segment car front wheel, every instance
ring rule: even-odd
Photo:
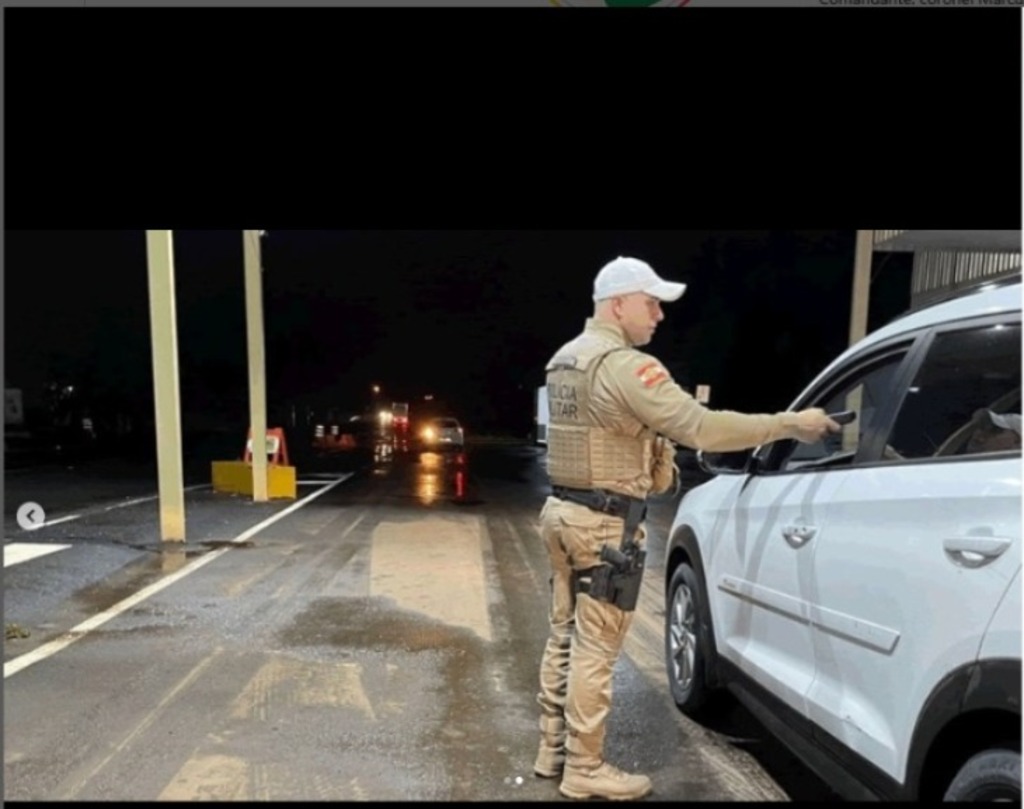
[[[1008,749],[989,749],[973,756],[963,765],[951,783],[944,797],[944,801],[970,801],[974,802],[989,801],[1006,801],[1021,802],[1021,756],[1019,752]]]
[[[697,574],[688,563],[683,563],[675,569],[669,584],[665,629],[665,658],[671,694],[677,706],[686,714],[695,716],[710,707],[711,697],[714,692],[707,682],[706,675],[708,658],[714,654],[710,639],[701,627],[710,625],[706,618],[708,606],[703,600]]]

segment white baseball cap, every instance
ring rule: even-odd
[[[605,265],[598,273],[594,282],[594,300],[597,301],[620,295],[624,295],[637,292],[643,292],[664,301],[674,301],[679,299],[685,291],[686,284],[666,281],[657,275],[650,265],[639,259],[620,256]]]

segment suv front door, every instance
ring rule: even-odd
[[[814,586],[813,561],[816,546],[829,540],[832,529],[832,506],[860,449],[862,426],[876,417],[881,391],[888,388],[906,353],[906,347],[891,349],[856,367],[848,365],[818,388],[817,400],[798,407],[821,406],[831,413],[854,408],[859,416],[840,433],[812,445],[783,440],[758,449],[755,474],[737,480],[733,495],[718,517],[724,527],[714,532],[720,541],[711,550],[708,585],[719,592],[711,601],[718,608],[713,617],[719,654],[805,717],[809,713],[806,697],[816,674],[811,623],[820,597]]]
[[[808,584],[816,674],[807,696],[810,719],[829,736],[869,761],[902,785],[911,738],[923,704],[937,683],[957,667],[975,659],[986,624],[1020,565],[1020,450],[1007,450],[982,454],[957,438],[979,409],[995,404],[1020,414],[1020,322],[1013,324],[988,322],[938,331],[914,355],[922,358],[909,384],[900,384],[891,393],[898,398],[876,427],[856,465],[844,473],[829,512],[829,530],[815,544]]]

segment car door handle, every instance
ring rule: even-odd
[[[998,557],[1011,546],[1012,542],[1011,538],[997,537],[984,537],[971,536],[946,539],[943,546],[946,553],[954,563],[960,566],[970,568],[977,568],[989,563]]]
[[[791,547],[798,548],[802,546],[816,535],[817,528],[813,526],[801,525],[791,525],[783,527],[782,531],[783,537]]]

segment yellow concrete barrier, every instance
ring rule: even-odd
[[[212,461],[212,483],[214,491],[253,495],[253,474],[251,464],[244,461]],[[295,499],[297,495],[296,468],[292,466],[267,464],[267,485],[268,497],[272,499],[279,498]]]

